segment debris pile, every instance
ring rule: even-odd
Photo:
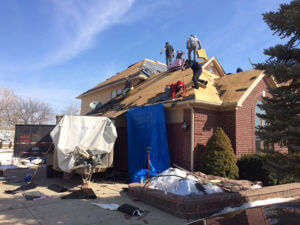
[[[206,180],[180,169],[174,168],[169,168],[151,179],[151,184],[147,187],[150,188],[157,189],[176,194],[181,195],[191,195],[193,194],[200,195],[218,193],[224,192],[221,188],[214,184],[210,183]]]
[[[253,182],[246,180],[236,180],[222,177],[211,175],[207,175],[201,172],[196,172],[192,173],[194,174],[200,178],[207,180],[212,183],[214,183],[220,187],[225,191],[230,192],[238,192],[244,190],[254,189],[261,188],[262,183],[260,182]]]
[[[148,188],[161,190],[167,192],[179,195],[199,195],[212,194],[226,192],[237,192],[243,190],[261,188],[261,186],[252,182],[244,180],[234,180],[226,178],[211,175],[207,175],[203,173],[199,172],[194,173],[176,168],[169,168],[151,179],[151,183],[146,185]]]

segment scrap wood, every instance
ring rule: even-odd
[[[49,186],[48,184],[48,189],[50,189],[51,190],[59,193],[68,191],[68,189],[62,186],[55,184],[50,184]]]
[[[190,174],[195,176],[196,177],[201,178],[208,183],[210,183],[218,186],[224,190],[224,191],[231,192],[237,192],[239,191],[251,189],[252,186],[256,184],[255,183],[247,180],[236,180],[222,177],[211,175],[207,175],[201,172],[191,172],[186,170],[175,164],[172,164],[179,169],[183,170]]]
[[[29,183],[31,184],[26,184],[19,187],[13,190],[5,190],[5,193],[10,194],[14,194],[18,192],[28,190],[33,189],[37,187],[37,185],[33,183]]]
[[[96,199],[97,197],[94,192],[91,188],[81,188],[83,189],[79,190],[72,192],[73,193],[60,197],[63,199]]]
[[[205,183],[209,183],[208,180],[202,177],[200,177],[193,172],[186,170],[183,168],[175,164],[173,164],[174,166],[175,167],[186,172],[188,177],[188,175],[193,175],[194,177],[198,179],[199,182],[203,183],[207,182]],[[202,179],[199,179],[200,178]]]

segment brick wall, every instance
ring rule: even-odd
[[[267,95],[267,89],[268,87],[264,77],[245,100],[243,103],[243,106],[236,111],[236,154],[238,159],[243,155],[253,153],[256,151],[255,134],[255,108],[258,101],[262,99],[262,94],[265,90]],[[277,145],[275,145],[275,150],[283,152],[286,152],[286,149],[282,149]]]
[[[243,155],[256,152],[255,135],[255,108],[258,101],[262,99],[262,92],[267,90],[267,84],[263,78],[259,83],[245,100],[241,108],[236,111],[236,154],[238,159]]]
[[[291,198],[289,197],[298,198],[300,195],[300,183],[292,183],[288,184],[265,187],[258,189],[253,189],[237,192],[227,192],[216,194],[212,194],[199,196],[195,195],[188,196],[178,195],[169,192],[165,193],[164,191],[145,187],[144,184],[133,183],[129,185],[129,190],[128,194],[134,199],[138,199],[149,204],[166,211],[176,216],[189,219],[194,218],[202,218],[210,216],[215,213],[222,211],[226,207],[237,207],[247,202],[253,202],[259,200],[263,200],[271,198]]]
[[[287,154],[288,152],[288,148],[286,147],[280,147],[280,145],[279,144],[275,144],[274,146],[274,150],[281,153]]]
[[[235,127],[236,121],[236,111],[234,110],[230,110],[232,111],[223,111],[219,113],[219,115],[218,126],[222,128],[229,138],[230,138],[232,146],[235,152],[236,146],[236,125]]]
[[[216,111],[206,110],[204,109],[194,108],[194,130],[195,128],[194,135],[194,169],[197,170],[199,169],[199,163],[201,155],[201,152],[203,152],[208,140],[212,135],[215,131],[216,128],[218,124],[218,114],[220,114]]]

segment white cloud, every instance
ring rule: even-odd
[[[121,22],[123,18],[131,8],[135,0],[111,0],[107,1],[99,0],[87,0],[83,1],[75,0],[52,0],[51,15],[52,18],[48,21],[49,25],[49,29],[53,30],[55,39],[53,40],[49,40],[49,46],[51,46],[51,50],[41,49],[41,57],[33,62],[24,64],[20,63],[16,65],[14,63],[1,66],[2,70],[11,71],[9,72],[27,69],[27,70],[42,69],[49,66],[63,63],[77,56],[84,51],[92,47],[98,35],[110,27]]]
[[[71,59],[92,45],[96,36],[97,35],[109,27],[121,21],[121,19],[131,7],[133,3],[133,0],[121,0],[99,1],[81,1],[71,0],[67,1],[55,0],[54,2],[58,10],[56,15],[60,17],[61,27],[66,28],[68,27],[72,31],[67,33],[65,38],[67,42],[64,47],[54,53],[43,63],[43,65],[60,63]],[[66,36],[71,34],[72,36]]]

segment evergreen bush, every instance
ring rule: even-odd
[[[2,149],[3,145],[2,140],[0,142],[0,149]]]
[[[222,129],[218,127],[215,132],[210,139],[209,139],[204,152],[201,156],[200,161],[200,171],[209,174],[230,178],[234,179],[238,177],[238,168],[236,164],[237,160],[232,147],[230,139],[228,137]]]
[[[300,154],[282,154],[275,152],[274,153],[262,154],[263,153],[256,154],[252,154],[243,156],[237,163],[239,170],[240,179],[245,179],[253,181],[262,181],[264,185],[272,185],[283,184],[287,183],[296,182],[300,180],[299,164],[300,164]]]

